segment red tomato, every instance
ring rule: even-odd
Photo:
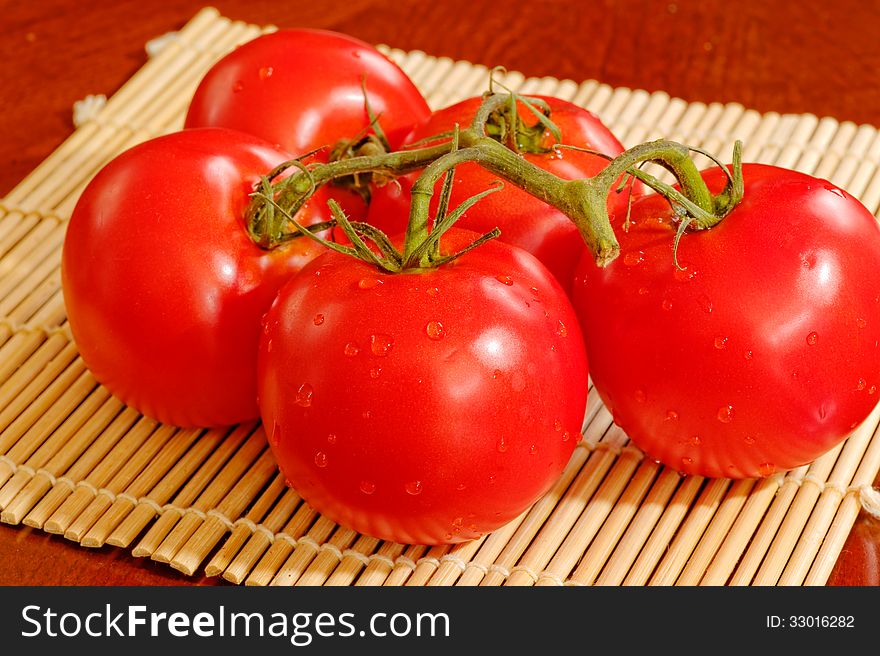
[[[501,231],[501,240],[525,248],[545,264],[565,288],[569,288],[576,264],[584,246],[582,238],[571,220],[560,211],[510,183],[504,183],[503,189],[482,199],[456,223],[460,227],[486,234],[497,226]],[[545,100],[551,109],[550,118],[560,130],[563,143],[615,156],[624,150],[621,143],[596,115],[581,107],[557,98],[536,96]],[[373,190],[368,222],[390,233],[403,229],[408,219],[410,189],[419,172],[397,178],[398,184],[387,184]],[[565,179],[592,177],[607,165],[606,159],[590,153],[562,148],[558,153],[524,154],[526,160]],[[413,144],[454,129],[456,123],[462,128],[468,127],[482,101],[481,97],[474,97],[437,111],[414,128],[404,140],[404,144]],[[467,163],[457,167],[450,202],[450,208],[498,183],[499,178],[476,163]],[[628,194],[621,193],[608,202],[610,211],[623,211],[629,200]],[[530,126],[538,119],[520,104],[520,118]],[[544,149],[553,145],[553,138],[545,132]]]
[[[70,219],[63,250],[62,269],[63,291],[71,329],[83,360],[98,380],[123,401],[154,419],[182,426],[226,425],[258,417],[256,390],[256,355],[261,319],[282,283],[323,249],[303,237],[271,252],[258,248],[249,238],[242,219],[253,187],[261,175],[292,156],[262,140],[236,131],[207,127],[169,134],[135,146],[108,163],[85,188]],[[328,218],[321,197],[313,199],[300,218],[308,224]]]
[[[284,476],[311,506],[338,523],[379,538],[406,543],[447,543],[473,539],[515,518],[551,487],[569,460],[581,432],[587,394],[587,366],[582,339],[571,304],[550,273],[526,252],[493,240],[438,268],[390,275],[359,260],[333,252],[316,259],[284,286],[267,316],[258,360],[260,404],[269,441]],[[458,250],[478,235],[453,228],[444,238],[444,249]]]
[[[236,129],[260,136],[298,156],[318,148],[334,146],[338,141],[362,136],[371,126],[363,89],[365,83],[370,106],[393,148],[397,146],[403,133],[430,113],[427,103],[417,88],[398,66],[369,44],[344,34],[314,29],[287,29],[263,35],[238,47],[213,65],[195,91],[185,119],[185,127],[219,126]]]
[[[835,446],[866,418],[877,403],[880,378],[880,231],[873,215],[853,197],[824,180],[772,166],[745,164],[743,201],[713,229],[683,234],[678,251],[680,271],[673,264],[673,239],[676,230],[667,201],[652,193],[633,204],[630,231],[618,230],[622,253],[609,267],[600,270],[586,255],[579,266],[572,297],[584,331],[595,389],[629,437],[650,456],[683,473],[714,477],[762,477],[808,463]],[[719,191],[724,181],[722,169],[714,168],[702,174],[712,190]]]

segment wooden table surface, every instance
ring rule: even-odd
[[[224,16],[262,25],[319,27],[345,32],[365,40],[524,72],[577,80],[594,79],[615,86],[660,90],[689,101],[736,101],[760,111],[805,112],[880,126],[880,48],[876,47],[880,13],[874,3],[857,0],[730,1],[726,0],[534,0],[522,3],[475,0],[316,0],[309,2],[223,0],[212,3]],[[205,4],[192,0],[118,0],[112,3],[90,3],[68,0],[0,1],[0,198],[73,133],[71,107],[88,94],[111,95],[147,61],[143,45],[150,39],[183,26]],[[165,565],[131,557],[127,551],[110,547],[93,550],[24,526],[0,525],[0,585],[217,585],[223,580],[184,576]],[[863,512],[855,525],[829,581],[829,585],[879,585],[880,576],[880,523]]]

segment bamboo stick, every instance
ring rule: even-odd
[[[875,427],[873,436],[855,474],[846,495],[843,500],[814,561],[804,581],[804,585],[813,586],[825,585],[836,563],[861,508],[860,496],[863,490],[872,486],[880,465],[880,440],[877,435],[880,428]]]
[[[238,517],[277,471],[277,466],[270,451],[266,449],[217,506],[209,512],[206,520],[177,552],[170,562],[171,566],[188,575],[192,575],[200,564],[209,554],[226,532],[231,529],[228,519]]]
[[[223,464],[249,432],[253,430],[253,424],[237,426],[230,434],[225,430],[210,430],[202,434],[193,446],[157,484],[149,493],[149,499],[140,501],[132,512],[107,538],[107,543],[116,546],[127,547],[157,513],[155,509],[159,506],[178,510],[181,515],[190,509],[203,512],[211,508],[212,504],[195,498],[198,494],[215,476]],[[160,545],[150,552],[150,539],[157,537],[148,533],[131,552],[136,556],[153,555]],[[214,481],[220,486],[226,484],[226,470]]]
[[[290,554],[285,561],[279,568],[269,585],[274,586],[290,586],[294,584],[317,555],[320,549],[320,545],[324,544],[333,533],[337,525],[326,517],[318,516],[317,520],[305,535],[300,538]]]
[[[389,577],[398,563],[399,557],[405,553],[406,545],[390,542],[383,542],[368,563],[354,583],[355,586],[368,587],[382,585]]]
[[[180,549],[207,518],[207,513],[218,506],[224,498],[250,467],[251,468],[265,449],[265,441],[261,433],[254,433],[254,424],[237,426],[227,443],[226,436],[217,434],[218,439],[210,444],[207,453],[213,451],[212,457],[216,461],[211,469],[218,470],[220,462],[225,462],[225,466],[216,478],[210,475],[206,481],[203,477],[195,483],[200,486],[210,480],[210,483],[196,499],[190,499],[196,494],[189,494],[187,490],[181,492],[182,499],[171,505],[177,508],[179,521],[173,529],[154,549],[150,550],[148,536],[138,544],[138,553],[149,556],[155,561],[169,563]],[[241,444],[242,448],[236,449],[235,458],[229,459],[234,448]],[[248,440],[242,444],[246,436]]]
[[[623,450],[611,469],[575,523],[560,541],[553,556],[539,572],[535,585],[562,585],[604,524],[637,470],[644,454],[633,448],[628,448]]]
[[[245,553],[240,560],[244,563],[246,558],[249,565],[251,558],[259,557],[259,561],[253,567],[244,581],[245,585],[260,586],[268,585],[293,549],[298,540],[306,533],[318,517],[317,512],[306,503],[300,503],[295,513],[281,531],[272,536],[259,532],[253,535],[244,549],[250,549],[250,553]],[[224,579],[233,580],[228,577],[234,576],[235,569],[224,572]],[[257,551],[264,552],[261,556],[256,555]]]
[[[676,585],[685,586],[693,586],[699,584],[705,572],[730,530],[742,509],[755,483],[755,479],[746,479],[732,482],[707,528],[701,535],[697,544],[688,558],[684,568],[676,581]]]
[[[282,530],[283,524],[294,515],[303,500],[294,490],[286,486],[284,477],[279,472],[267,496],[276,492],[275,487],[281,487],[281,497],[266,518],[253,530],[245,522],[235,528],[230,538],[225,541],[223,546],[207,565],[205,571],[207,576],[221,576],[234,583],[242,583],[253,567],[274,539],[275,534]]]
[[[611,556],[655,480],[661,468],[656,462],[642,460],[638,465],[638,469],[632,477],[618,502],[611,508],[607,518],[591,543],[582,554],[576,568],[570,577],[570,582],[582,585],[592,585]],[[552,561],[548,569],[555,570],[558,577],[563,578],[568,574],[562,574],[564,567],[555,568]],[[585,540],[580,548],[583,549],[586,544]],[[540,578],[538,584],[543,583]]]
[[[790,554],[789,559],[781,573],[777,585],[788,586],[802,584],[823,541],[827,535],[838,508],[853,478],[875,432],[880,415],[880,405],[878,405],[867,420],[845,442],[830,474],[820,487],[820,496],[812,511],[797,543]]]
[[[161,450],[152,458],[122,494],[116,495],[110,506],[79,540],[82,545],[88,547],[102,547],[111,533],[137,505],[141,499],[147,496],[158,481],[174,467],[200,435],[201,431],[197,429],[180,430],[163,445]]]
[[[540,571],[550,559],[555,549],[555,535],[567,533],[612,467],[617,457],[615,451],[623,446],[626,438],[615,425],[609,432],[607,440],[602,443],[611,448],[599,448],[591,453],[589,458],[569,489],[556,506],[553,512],[530,543],[527,550],[511,570],[511,574],[504,585],[532,585],[535,581],[535,573]]]
[[[128,546],[156,513],[155,508],[169,503],[175,512],[169,513],[168,517],[180,517],[190,510],[203,513],[211,509],[222,497],[228,487],[253,460],[262,448],[262,439],[258,436],[252,439],[253,445],[241,452],[241,458],[227,463],[248,435],[252,434],[255,428],[253,423],[238,425],[230,432],[224,429],[210,430],[200,436],[195,445],[169,474],[165,475],[149,493],[150,502],[141,502],[132,514],[108,537],[107,542],[116,546]],[[131,553],[136,556],[150,556],[161,562],[168,562],[171,557],[161,550],[178,543],[164,535],[162,540],[158,541],[157,531],[163,531],[164,527],[154,532],[148,532]],[[233,465],[225,468],[217,475],[224,463]]]
[[[67,539],[79,542],[109,507],[119,494],[131,493],[131,484],[169,442],[177,437],[177,428],[161,425],[151,432],[136,432],[134,437],[141,437],[137,448],[133,450],[125,460],[110,459],[104,461],[104,473],[108,481],[105,486],[93,489],[83,486],[84,494],[75,500],[77,504],[90,494],[87,505],[73,517],[67,516],[69,522],[63,533]],[[155,425],[149,421],[143,428],[149,428]]]
[[[678,472],[661,467],[658,475],[647,496],[608,560],[600,574],[595,581],[595,585],[610,586],[620,586],[641,552],[643,547],[647,544],[654,529],[662,517],[669,502],[683,478]],[[576,577],[577,581],[589,582],[590,571]]]
[[[325,583],[325,586],[333,587],[352,586],[357,578],[369,565],[380,554],[382,542],[378,539],[367,535],[360,535],[352,547],[343,551],[341,562],[334,570]]]
[[[499,585],[503,583],[520,557],[531,545],[535,536],[548,519],[555,514],[555,510],[564,496],[573,497],[575,504],[579,503],[577,495],[585,493],[593,482],[589,475],[610,466],[609,451],[597,453],[595,448],[609,432],[618,440],[612,445],[619,446],[620,435],[608,430],[611,424],[611,414],[602,406],[584,431],[583,441],[575,451],[562,476],[548,493],[526,512],[524,518],[518,523],[517,530],[507,543],[495,562],[496,567],[486,573],[480,585]],[[569,486],[573,488],[571,493],[565,493]],[[592,402],[588,396],[588,403]]]
[[[113,456],[101,459],[90,472],[75,481],[75,487],[43,525],[44,530],[51,533],[65,533],[77,517],[86,510],[90,502],[95,499],[100,489],[113,485],[112,478],[144,443],[157,426],[155,421],[141,417],[133,427],[124,434],[116,444],[112,452]],[[158,437],[155,441],[162,443]]]

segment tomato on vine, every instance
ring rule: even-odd
[[[663,196],[653,193],[634,202],[626,230],[619,216],[614,224],[620,239],[620,257],[602,269],[585,256],[578,270],[572,296],[585,334],[594,386],[626,434],[650,456],[683,473],[714,477],[760,477],[806,464],[834,447],[868,417],[880,397],[880,230],[874,216],[855,198],[828,182],[794,171],[754,163],[742,166],[742,199],[717,224],[704,230],[681,231],[681,218]],[[729,175],[718,167],[702,172],[706,186],[720,193]]]
[[[185,127],[226,127],[257,135],[298,156],[323,148],[325,157],[338,142],[355,140],[377,131],[390,149],[395,149],[410,126],[429,115],[430,110],[422,94],[402,70],[375,47],[348,35],[319,29],[289,28],[262,35],[241,45],[216,62],[205,75],[194,92],[185,119]]]
[[[324,248],[308,239],[288,240],[272,251],[258,247],[249,234],[246,218],[252,193],[263,176],[293,157],[256,136],[220,128],[194,128],[148,140],[115,157],[90,181],[78,201],[68,225],[62,255],[62,285],[70,326],[81,356],[98,381],[126,403],[153,418],[180,426],[226,425],[257,418],[256,385],[256,354],[261,319],[282,283]],[[298,216],[308,225],[324,221],[330,187],[319,190]],[[360,200],[348,198],[349,207]]]
[[[406,543],[438,544],[472,540],[516,518],[552,486],[566,465],[581,434],[587,394],[587,362],[577,320],[566,295],[549,271],[527,252],[494,239],[447,261],[480,236],[454,228],[445,232],[434,261],[389,272],[347,254],[331,252],[316,259],[282,288],[266,319],[259,355],[259,390],[263,421],[276,460],[291,486],[315,509],[342,525],[379,538]]]

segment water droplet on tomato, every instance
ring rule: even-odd
[[[295,399],[296,404],[302,407],[308,407],[311,405],[313,396],[313,387],[308,383],[302,383],[297,391]]]
[[[326,467],[328,462],[327,454],[321,451],[317,451],[314,457],[314,461],[317,467],[322,468]]]
[[[760,475],[765,477],[773,474],[776,470],[775,464],[768,462],[764,462],[766,463],[761,463],[758,467]]]
[[[266,345],[266,348],[267,352],[271,352],[273,349],[273,340],[271,339],[269,339]]]
[[[510,276],[504,275],[499,275],[495,277],[498,281],[508,286],[512,286],[513,284],[513,280]]]
[[[722,350],[726,348],[729,340],[728,336],[716,336],[714,340],[714,347],[719,350]]]
[[[556,334],[562,337],[566,337],[568,334],[567,328],[561,320],[558,320],[556,330]]]
[[[280,444],[282,435],[282,430],[279,424],[277,422],[273,424],[273,429],[269,438],[269,441],[272,446],[277,446]]]
[[[661,306],[664,311],[668,311],[672,309],[673,305],[672,301],[668,299],[664,299],[662,302]]]
[[[856,320],[856,324],[859,329],[864,329],[867,325],[867,321],[863,318],[859,318]]]
[[[380,376],[381,372],[382,371],[380,367],[373,367],[372,369],[371,367],[369,374],[372,379],[376,379]]]
[[[845,197],[842,191],[838,188],[834,186],[826,185],[825,188],[828,191],[841,198]]]
[[[871,395],[875,394],[877,390],[877,388],[875,385],[871,385],[868,389],[868,394]]]
[[[701,307],[704,311],[711,314],[714,308],[712,301],[706,294],[702,294],[699,298],[698,301]]]
[[[373,417],[373,413],[371,410],[367,409],[362,412],[362,417],[365,419],[370,419]]]
[[[860,391],[865,390],[867,386],[867,382],[864,378],[860,378],[857,382],[856,390]]]
[[[648,295],[649,291],[647,287],[640,287],[638,290],[638,294],[642,296]]]
[[[492,377],[493,380],[497,380],[502,374],[502,373],[499,369],[495,369],[493,372]]]
[[[637,389],[634,394],[635,400],[639,403],[645,403],[647,396],[645,390],[641,389]]]
[[[753,352],[750,350],[746,350],[743,355],[745,360],[751,360],[753,357]]]
[[[258,72],[259,78],[264,81],[272,76],[274,72],[274,68],[270,66],[266,66],[260,68]]]
[[[689,267],[685,267],[683,268],[675,268],[673,272],[673,276],[676,281],[681,282],[688,282],[692,280],[696,277],[696,270]]]
[[[554,429],[558,432],[562,431],[563,427],[561,420],[557,419],[554,422]]]
[[[732,405],[728,405],[720,407],[717,413],[717,418],[720,422],[725,423],[729,423],[733,420],[734,416],[734,409]]]
[[[337,442],[337,438],[336,434],[332,433],[330,433],[329,435],[328,433],[326,440],[328,444],[334,444]]]
[[[407,493],[414,496],[420,494],[422,491],[422,483],[418,480],[408,482],[405,486],[405,489]]]
[[[567,442],[570,440],[571,434],[568,430],[562,432],[562,442]]]
[[[366,277],[358,280],[358,288],[363,290],[372,289],[382,284],[382,280],[374,277]]]
[[[815,332],[811,332],[807,335],[806,340],[808,345],[816,345],[818,341],[818,334],[814,331]]]
[[[628,266],[635,266],[643,262],[645,258],[645,255],[643,251],[629,251],[624,255],[623,260],[624,264]]]
[[[682,466],[686,468],[693,464],[693,458],[685,456],[681,458],[681,462]]]
[[[426,326],[426,333],[429,338],[433,340],[438,341],[444,337],[446,333],[445,329],[441,322],[437,321],[430,321]]]
[[[538,448],[536,444],[532,444],[531,446],[530,444],[529,454],[532,455],[536,455],[538,452]]]
[[[359,347],[353,342],[348,342],[344,348],[344,354],[348,357],[352,357],[356,356],[359,352]]]
[[[390,336],[383,334],[373,334],[371,337],[371,350],[374,355],[381,357],[387,356],[393,345],[393,341]]]
[[[242,81],[241,82],[240,80],[235,82],[232,89],[234,93],[238,93],[242,91],[244,89],[244,85]]]
[[[509,446],[507,441],[504,437],[500,437],[496,444],[496,448],[498,452],[503,453],[507,451]]]
[[[317,326],[321,325],[324,323],[325,319],[324,315],[321,313],[317,313],[319,314],[316,314],[313,320],[314,325]]]
[[[750,446],[755,444],[756,440],[755,436],[747,435],[744,439],[745,444],[750,445]]]
[[[376,486],[374,482],[367,480],[362,480],[359,485],[360,491],[365,494],[370,495],[374,493],[376,489]]]
[[[670,421],[674,421],[678,419],[679,417],[679,413],[674,410],[668,410],[666,414],[666,420]]]
[[[427,295],[434,297],[435,297],[439,294],[439,290],[440,289],[435,286],[433,287],[428,287],[426,291]]]
[[[357,50],[353,51],[352,52],[352,56],[355,58],[360,59],[361,57],[361,52]]]
[[[466,487],[467,487],[465,483],[458,483],[456,486],[456,490],[458,491],[462,491],[466,489]]]
[[[690,438],[689,443],[692,446],[700,446],[702,442],[701,437],[697,435],[695,435]]]

